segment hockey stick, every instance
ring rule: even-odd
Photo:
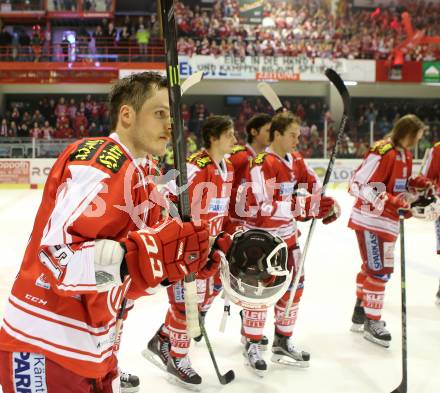
[[[343,101],[343,115],[339,127],[336,139],[323,182],[321,193],[322,197],[325,193],[334,165],[338,148],[340,144],[347,124],[350,107],[350,95],[341,77],[333,69],[326,69],[325,75],[338,91]],[[286,318],[289,314],[302,272],[305,260],[310,243],[316,224],[316,219],[312,217],[312,220],[302,254],[301,255],[294,281],[291,290],[285,312]]]
[[[177,38],[174,4],[174,0],[160,0],[161,7],[162,25],[164,37],[166,56],[168,87],[170,99],[170,107],[173,123],[173,146],[175,166],[180,175],[176,180],[177,185],[180,189],[187,184],[186,155],[186,145],[183,136],[183,125],[180,108],[181,94],[178,59],[176,46]],[[197,290],[196,286],[195,275],[191,274],[185,278],[185,300],[187,329],[189,337],[197,337],[201,333],[204,338],[218,378],[221,384],[226,384],[232,381],[235,377],[234,372],[231,370],[223,375],[220,374],[217,363],[204,326],[200,321],[197,302]],[[179,211],[183,221],[191,221],[190,210],[189,195],[186,189],[179,197]]]
[[[257,88],[259,91],[269,103],[274,111],[277,113],[277,112],[281,112],[283,110],[283,106],[278,96],[269,84],[265,82],[261,82],[257,84]]]
[[[162,26],[165,46],[169,97],[173,131],[173,142],[174,164],[175,168],[179,173],[176,182],[178,189],[183,190],[179,196],[178,201],[179,212],[183,222],[189,222],[191,218],[189,195],[187,188],[185,186],[187,182],[186,155],[186,144],[184,139],[183,126],[183,121],[181,115],[181,91],[178,58],[176,45],[177,37],[175,16],[173,0],[161,0],[161,4]],[[200,335],[200,331],[198,319],[197,291],[195,277],[193,273],[184,278],[185,298],[185,305],[188,336],[192,338]]]
[[[203,78],[203,71],[199,71],[191,75],[182,83],[181,88],[181,96],[182,96],[190,89],[195,85],[199,83]]]
[[[404,211],[399,211],[400,231],[400,253],[401,275],[401,313],[402,335],[402,379],[400,385],[390,393],[407,393],[407,332],[406,309],[406,284],[405,261],[405,254],[404,231]]]

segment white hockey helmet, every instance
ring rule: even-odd
[[[413,217],[429,221],[433,221],[437,220],[440,216],[440,200],[436,196],[432,195],[424,196],[421,197],[411,204],[411,212]]]
[[[267,308],[276,303],[286,291],[291,281],[293,270],[289,271],[287,265],[287,245],[280,237],[274,236],[265,230],[254,229],[236,232],[233,236],[233,241],[231,246],[222,262],[220,271],[222,282],[226,296],[234,303],[240,306],[251,309],[262,309]]]

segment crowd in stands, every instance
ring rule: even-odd
[[[42,98],[37,105],[30,105],[24,102],[20,103],[12,103],[0,117],[1,121],[0,126],[0,137],[29,137],[48,140],[55,139],[76,139],[89,136],[100,136],[108,134],[110,121],[108,108],[104,102],[98,100],[91,95],[87,95],[84,99],[79,100],[74,98],[69,98],[61,97],[56,100],[53,98]]]
[[[72,139],[107,135],[110,130],[109,112],[102,97],[88,95],[84,97],[72,97],[43,98],[37,103],[10,101],[4,113],[0,115],[0,137],[31,137],[43,140],[59,139],[63,138]],[[373,139],[378,140],[388,133],[396,119],[407,113],[414,113],[431,126],[418,146],[421,153],[440,137],[440,100],[431,100],[377,99],[354,98],[352,106],[353,115],[348,131],[344,134],[338,156],[345,158],[363,157],[370,145],[370,123],[373,122]],[[283,106],[302,119],[301,135],[298,150],[307,158],[319,158],[324,156],[324,128],[326,122],[328,135],[327,154],[329,156],[334,146],[338,124],[334,120],[325,101],[318,97],[281,97]],[[221,112],[234,118],[236,135],[239,143],[246,143],[245,124],[255,113],[274,113],[266,101],[260,97],[245,97],[239,106],[233,108],[225,106]],[[201,126],[206,118],[213,113],[203,102],[197,102],[192,105],[182,104],[182,116],[188,143],[188,152],[194,152],[201,144]],[[167,154],[168,160],[172,159],[171,148]]]
[[[296,56],[303,55],[314,58],[387,59],[394,47],[406,38],[401,19],[401,11],[408,10],[413,19],[414,28],[424,28],[427,35],[440,35],[440,3],[434,3],[421,0],[407,0],[399,1],[399,8],[368,10],[348,9],[335,18],[331,13],[326,2],[314,1],[299,1],[289,2],[276,0],[264,1],[263,23],[255,25],[245,25],[239,20],[238,0],[218,1],[210,12],[196,7],[192,9],[179,3],[177,20],[180,33],[183,37],[179,39],[178,46],[179,53],[183,55],[226,55],[242,57],[247,56]],[[415,46],[407,51],[405,60],[427,60],[440,59],[439,45],[435,46]]]
[[[179,31],[178,50],[180,55],[227,55],[240,57],[247,56],[303,56],[313,58],[388,59],[394,47],[405,40],[406,35],[401,16],[402,11],[406,10],[410,13],[414,29],[424,29],[426,36],[440,36],[440,2],[430,2],[426,0],[400,0],[399,7],[371,10],[348,8],[336,15],[332,14],[326,1],[287,1],[273,0],[265,1],[262,24],[245,24],[239,17],[238,0],[216,0],[211,8],[187,7],[184,1],[176,2],[176,19]],[[126,16],[110,21],[103,19],[99,25],[75,28],[77,38],[62,36],[58,40],[53,32],[36,25],[32,30],[19,26],[2,26],[0,33],[0,60],[44,61],[75,61],[100,58],[104,60],[135,61],[145,60],[147,55],[163,56],[163,51],[160,36],[160,25],[156,14],[133,18]],[[440,45],[414,45],[404,51],[405,60],[431,60],[440,59]],[[59,1],[59,8],[64,3]]]

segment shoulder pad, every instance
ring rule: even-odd
[[[262,165],[264,161],[267,156],[267,153],[265,152],[261,152],[263,153],[259,153],[253,160],[253,163],[257,165]]]
[[[188,162],[189,162],[199,167],[199,168],[203,168],[212,163],[212,161],[210,157],[204,152],[197,152],[193,154],[188,158]]]
[[[127,158],[121,148],[116,144],[112,142],[108,142],[110,143],[106,144],[98,156],[96,160],[97,163],[112,171],[113,173],[117,173],[120,170]]]
[[[100,148],[107,140],[105,139],[86,139],[78,145],[73,153],[69,156],[69,161],[87,161],[92,159]]]
[[[436,147],[440,146],[440,141],[439,141],[435,143],[434,146],[435,147]]]
[[[246,151],[246,148],[244,146],[240,145],[236,145],[232,148],[231,152],[231,156],[232,155],[242,151]]]
[[[372,151],[381,155],[385,155],[386,153],[394,148],[393,144],[390,142],[385,140],[381,140],[377,142],[370,148],[371,153]]]

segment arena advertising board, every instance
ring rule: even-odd
[[[440,85],[440,61],[425,61],[427,62],[423,62],[423,67],[422,65],[423,71],[423,82],[428,83],[439,83]]]
[[[263,0],[239,0],[239,13],[241,22],[247,24],[261,24],[263,16]]]
[[[279,80],[326,81],[324,73],[326,68],[331,68],[340,73],[345,80],[375,82],[376,65],[374,60],[320,59],[322,58],[311,59],[304,56],[292,57],[277,56],[257,57],[247,56],[243,58],[228,56],[210,56],[196,55],[194,56],[179,56],[180,70],[181,77],[186,77],[198,71],[204,71],[204,78],[211,79],[261,80]]]
[[[23,160],[0,160],[0,183],[19,184],[28,184],[30,181],[30,162]]]

